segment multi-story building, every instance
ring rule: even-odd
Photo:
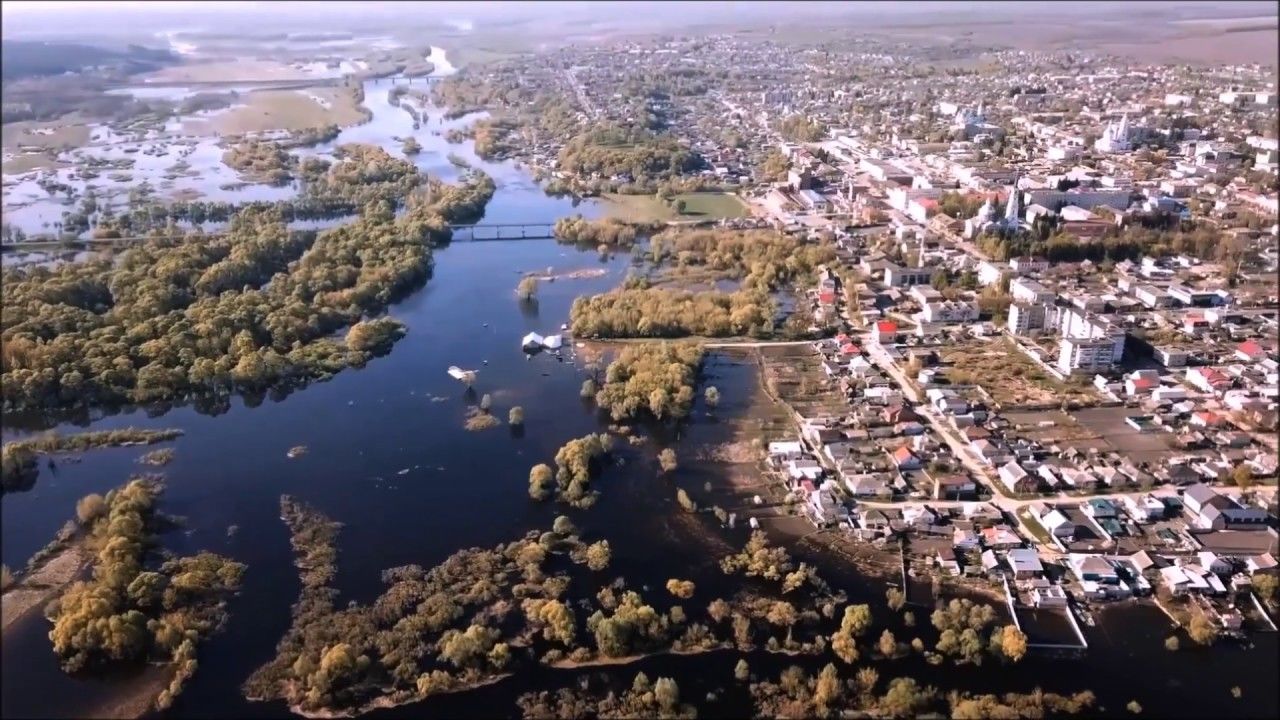
[[[1016,278],[1010,284],[1010,292],[1015,302],[1036,303],[1041,304],[1053,301],[1055,294],[1039,282],[1028,278]]]
[[[979,308],[975,302],[951,301],[925,303],[920,314],[924,321],[930,323],[959,323],[976,321],[979,316]]]
[[[1046,326],[1054,326],[1063,338],[1058,365],[1063,372],[1111,367],[1120,362],[1123,355],[1127,335],[1124,328],[1113,324],[1105,318],[1069,307],[1055,309],[1055,317],[1046,317]],[[1100,348],[1101,343],[1111,346],[1105,351]]]
[[[1045,327],[1046,311],[1045,305],[1040,303],[1016,302],[1010,306],[1007,323],[1008,331],[1016,335],[1028,335]]]
[[[1109,369],[1121,359],[1116,353],[1116,346],[1109,338],[1089,339],[1065,337],[1061,343],[1057,366],[1063,372],[1067,374]],[[1119,348],[1123,351],[1123,340]]]

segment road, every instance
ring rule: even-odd
[[[583,109],[589,116],[595,118],[599,115],[595,107],[590,100],[583,86],[576,77],[575,70],[571,68],[565,71],[566,78],[576,94],[577,98]]]
[[[744,347],[753,348],[783,346],[793,346],[812,345],[814,340],[801,340],[799,341],[746,341],[724,342],[714,342],[704,343],[704,347],[710,349],[721,348]]]
[[[1087,495],[1070,495],[1064,492],[1054,496],[1047,496],[1024,499],[1017,499],[1000,496],[993,496],[989,501],[1001,510],[1013,514],[1018,510],[1037,503],[1053,504],[1058,503],[1080,503],[1095,499],[1119,499],[1125,497],[1140,498],[1149,494],[1158,497],[1176,496],[1176,488],[1164,486],[1145,491],[1139,490],[1123,492],[1102,493]],[[859,500],[858,505],[874,508],[901,508],[909,504],[923,504],[936,508],[960,508],[974,501],[932,500],[923,500],[913,503],[885,501],[867,501]],[[1243,492],[1240,488],[1231,486],[1213,488],[1217,493],[1235,498]],[[1274,495],[1278,489],[1274,486],[1257,486],[1250,489],[1251,493],[1266,496]]]

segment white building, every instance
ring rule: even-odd
[[[977,302],[951,301],[925,303],[920,314],[925,322],[934,323],[959,323],[976,321],[979,316],[979,310]]]
[[[1055,294],[1038,281],[1032,279],[1019,277],[1010,282],[1010,292],[1015,302],[1036,303],[1040,304],[1053,302]]]
[[[1045,327],[1045,320],[1046,314],[1044,305],[1037,303],[1014,303],[1010,305],[1007,322],[1007,327],[1010,332],[1016,335],[1028,335]]]
[[[1086,339],[1066,337],[1061,343],[1057,366],[1064,373],[1080,373],[1106,369],[1113,367],[1121,359],[1115,354],[1116,346],[1110,339]]]
[[[1130,139],[1131,131],[1126,113],[1118,124],[1109,122],[1101,137],[1094,144],[1095,149],[1104,153],[1120,153],[1129,152],[1132,148]]]
[[[885,267],[884,274],[884,283],[891,287],[909,287],[917,285],[927,285],[932,281],[933,268],[924,267],[910,268],[902,267],[895,264],[890,264]]]

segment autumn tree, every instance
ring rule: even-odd
[[[678,459],[675,451],[671,448],[665,448],[659,453],[658,458],[661,470],[665,475],[675,471],[678,467]]]
[[[674,596],[681,599],[689,599],[695,593],[695,583],[687,580],[669,579],[666,584],[666,589]]]
[[[526,301],[534,299],[537,293],[539,282],[537,276],[526,276],[519,281],[516,288],[516,293],[519,299]]]
[[[885,629],[880,637],[878,644],[878,648],[881,654],[887,658],[894,658],[897,654],[897,644],[896,639],[893,634],[889,629]]]
[[[554,474],[550,466],[545,464],[538,464],[531,469],[529,479],[529,495],[536,500],[544,500],[550,497],[554,484]]]
[[[588,546],[586,553],[586,560],[588,568],[594,571],[601,571],[605,569],[609,566],[611,559],[611,551],[610,546],[607,540],[600,540]]]

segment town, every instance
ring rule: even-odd
[[[1081,648],[1079,625],[1097,602],[1147,596],[1206,642],[1250,628],[1275,629],[1264,605],[1276,603],[1277,345],[1277,94],[1269,67],[1148,66],[1081,53],[993,52],[983,68],[926,73],[937,52],[866,41],[855,51],[819,47],[805,51],[727,35],[560,49],[538,67],[491,66],[482,78],[567,97],[575,115],[559,136],[542,118],[512,122],[510,154],[535,168],[546,181],[582,194],[727,192],[750,210],[712,223],[727,228],[766,227],[836,246],[839,259],[798,295],[821,338],[807,346],[760,349],[794,421],[794,434],[768,438],[768,466],[786,506],[818,527],[860,542],[902,545],[904,586],[912,602],[933,603],[925,578],[937,574],[998,589],[1015,618],[1057,613],[1068,619],[1024,628],[1035,645]],[[588,128],[636,124],[637,118],[699,160],[669,170],[635,161],[566,164],[566,146],[591,148]]]

